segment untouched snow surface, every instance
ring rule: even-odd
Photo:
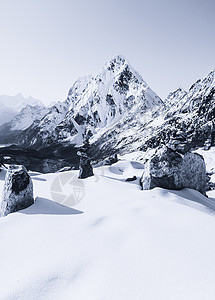
[[[36,203],[29,208],[0,219],[0,255],[1,259],[0,280],[0,300],[59,299],[78,299],[107,300],[111,299],[168,300],[200,300],[204,299],[215,300],[215,199],[205,197],[193,190],[172,191],[156,188],[150,191],[141,191],[138,185],[138,180],[131,182],[125,182],[126,178],[135,175],[139,177],[142,173],[142,164],[135,162],[130,162],[123,160],[111,166],[100,167],[94,170],[95,176],[82,181],[83,199],[73,208],[63,206],[52,201],[50,191],[57,176],[74,177],[78,171],[44,175],[31,172],[35,190]],[[64,185],[64,192],[74,192],[73,186]],[[0,172],[0,188],[2,189],[5,172]],[[215,198],[215,194],[212,190],[208,195]]]

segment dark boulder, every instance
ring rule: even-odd
[[[204,195],[206,195],[206,186],[207,180],[206,173],[206,169],[204,160],[202,156],[198,154],[189,152],[182,154],[174,151],[164,146],[156,151],[156,152],[146,164],[145,169],[141,178],[140,182],[142,189],[146,190],[151,189],[155,187],[160,187],[169,189],[178,190],[185,188],[190,188],[194,189],[198,191]]]
[[[133,177],[130,177],[125,180],[125,181],[129,182],[134,181],[138,178],[134,175]]]
[[[27,172],[26,168],[23,166],[16,165],[12,165],[8,168],[3,189],[1,208],[1,216],[5,216],[10,213],[18,211],[26,208],[30,206],[34,203],[33,192],[33,185],[30,177]]]
[[[77,151],[77,155],[80,157],[79,168],[79,177],[77,178],[84,179],[94,175],[93,173],[93,169],[91,163],[91,159],[89,155],[90,147],[89,138],[89,134],[90,136],[91,132],[86,130],[83,137],[84,141],[84,144],[80,147],[78,153]]]
[[[93,169],[91,165],[90,158],[81,154],[80,157],[79,173],[79,177],[77,178],[84,179],[94,175],[93,173]]]

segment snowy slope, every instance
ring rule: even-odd
[[[0,138],[1,142],[12,143],[16,143],[17,136],[18,136],[21,131],[26,129],[30,126],[35,122],[40,122],[40,121],[49,110],[50,109],[44,106],[40,106],[36,105],[36,106],[27,105],[18,113],[16,113],[15,117],[13,117],[11,121],[9,117],[5,117],[5,121],[0,127]]]
[[[19,130],[23,130],[27,128],[36,120],[41,120],[48,111],[49,110],[47,107],[41,106],[35,105],[37,106],[26,105],[11,121],[9,125],[11,131]],[[1,132],[1,127],[0,130]]]
[[[57,299],[67,300],[74,299],[102,300],[117,299],[184,300],[191,299],[200,300],[204,299],[214,300],[215,294],[214,278],[215,274],[215,213],[206,206],[214,207],[214,199],[208,199],[193,190],[171,191],[158,188],[150,191],[140,191],[137,181],[129,183],[124,181],[127,176],[140,175],[142,172],[140,164],[126,161],[122,161],[110,167],[102,167],[95,170],[95,176],[81,181],[80,187],[84,193],[82,201],[72,208],[62,206],[52,201],[50,191],[57,176],[63,176],[58,174],[40,175],[36,173],[31,173],[34,183],[36,202],[32,207],[0,219],[1,241],[0,245],[1,265],[0,280],[1,284],[0,299],[40,300]],[[74,180],[74,185],[63,185],[63,193],[77,192],[77,180]],[[72,178],[78,172],[72,171],[64,173],[64,183],[67,176]],[[1,173],[0,187],[3,185],[3,173]]]
[[[4,105],[1,102],[0,104],[0,125],[4,124],[4,123],[12,120],[17,113],[15,110],[9,107]]]
[[[12,121],[11,126],[11,130],[23,130],[27,128],[36,120],[41,120],[48,111],[48,108],[46,107],[37,105],[33,106],[27,104],[21,111]]]
[[[215,145],[215,125],[214,121],[215,113],[215,70],[212,71],[205,77],[196,81],[187,92],[180,88],[170,94],[164,102],[165,108],[160,109],[156,118],[153,118],[147,126],[151,132],[151,136],[146,136],[143,141],[144,149],[145,150],[150,147],[155,148],[160,144],[164,144],[173,149],[183,152],[205,146],[209,148],[210,146]],[[143,150],[141,148],[135,150]]]

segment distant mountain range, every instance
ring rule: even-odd
[[[40,100],[35,99],[31,97],[25,98],[22,94],[18,94],[14,96],[0,95],[0,131],[3,136],[11,139],[13,135],[17,136],[17,132],[24,130],[30,126],[36,119],[40,119],[49,111]],[[11,137],[11,133],[13,133],[12,135]]]
[[[14,142],[21,146],[42,151],[48,148],[53,159],[57,152],[60,157],[56,149],[67,146],[75,148],[81,145],[83,141],[83,135],[87,132],[90,138],[92,155],[95,161],[102,159],[114,153],[126,153],[139,150],[146,150],[164,144],[173,149],[184,152],[192,148],[202,146],[209,147],[214,144],[215,132],[214,118],[215,114],[215,71],[210,72],[205,78],[197,80],[187,92],[181,88],[173,92],[163,101],[148,85],[138,72],[134,70],[127,60],[122,56],[118,55],[107,62],[98,75],[81,78],[76,81],[71,88],[65,101],[59,102],[47,109],[40,105],[35,109],[35,113],[30,113],[31,105],[12,121],[0,127],[0,138],[9,143]],[[26,116],[30,117],[28,122],[23,122]]]
[[[41,101],[30,96],[31,97],[26,98],[20,93],[14,96],[2,95],[0,95],[0,103],[6,106],[11,108],[17,112],[20,112],[26,105],[37,106],[35,105],[44,106],[44,105]]]

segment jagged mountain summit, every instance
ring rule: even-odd
[[[197,80],[190,88],[188,92],[180,88],[173,92],[169,94],[165,102],[171,107],[172,105],[174,108],[175,111],[177,107],[180,113],[181,112],[192,112],[200,107],[203,100],[204,99],[210,95],[211,93],[214,94],[215,84],[215,70],[212,70],[207,76],[202,79]]]
[[[155,108],[163,105],[162,101],[158,95],[153,91],[136,71],[132,67],[123,56],[118,55],[105,64],[100,73],[96,77],[88,76],[77,80],[69,91],[67,99],[63,102],[59,102],[52,107],[39,123],[34,123],[25,131],[19,139],[25,145],[37,148],[47,146],[53,143],[64,142],[79,146],[82,142],[82,135],[87,128],[94,141],[108,130],[124,120],[124,119],[139,120],[145,113],[150,112]],[[124,131],[128,129],[128,123],[120,130]]]

